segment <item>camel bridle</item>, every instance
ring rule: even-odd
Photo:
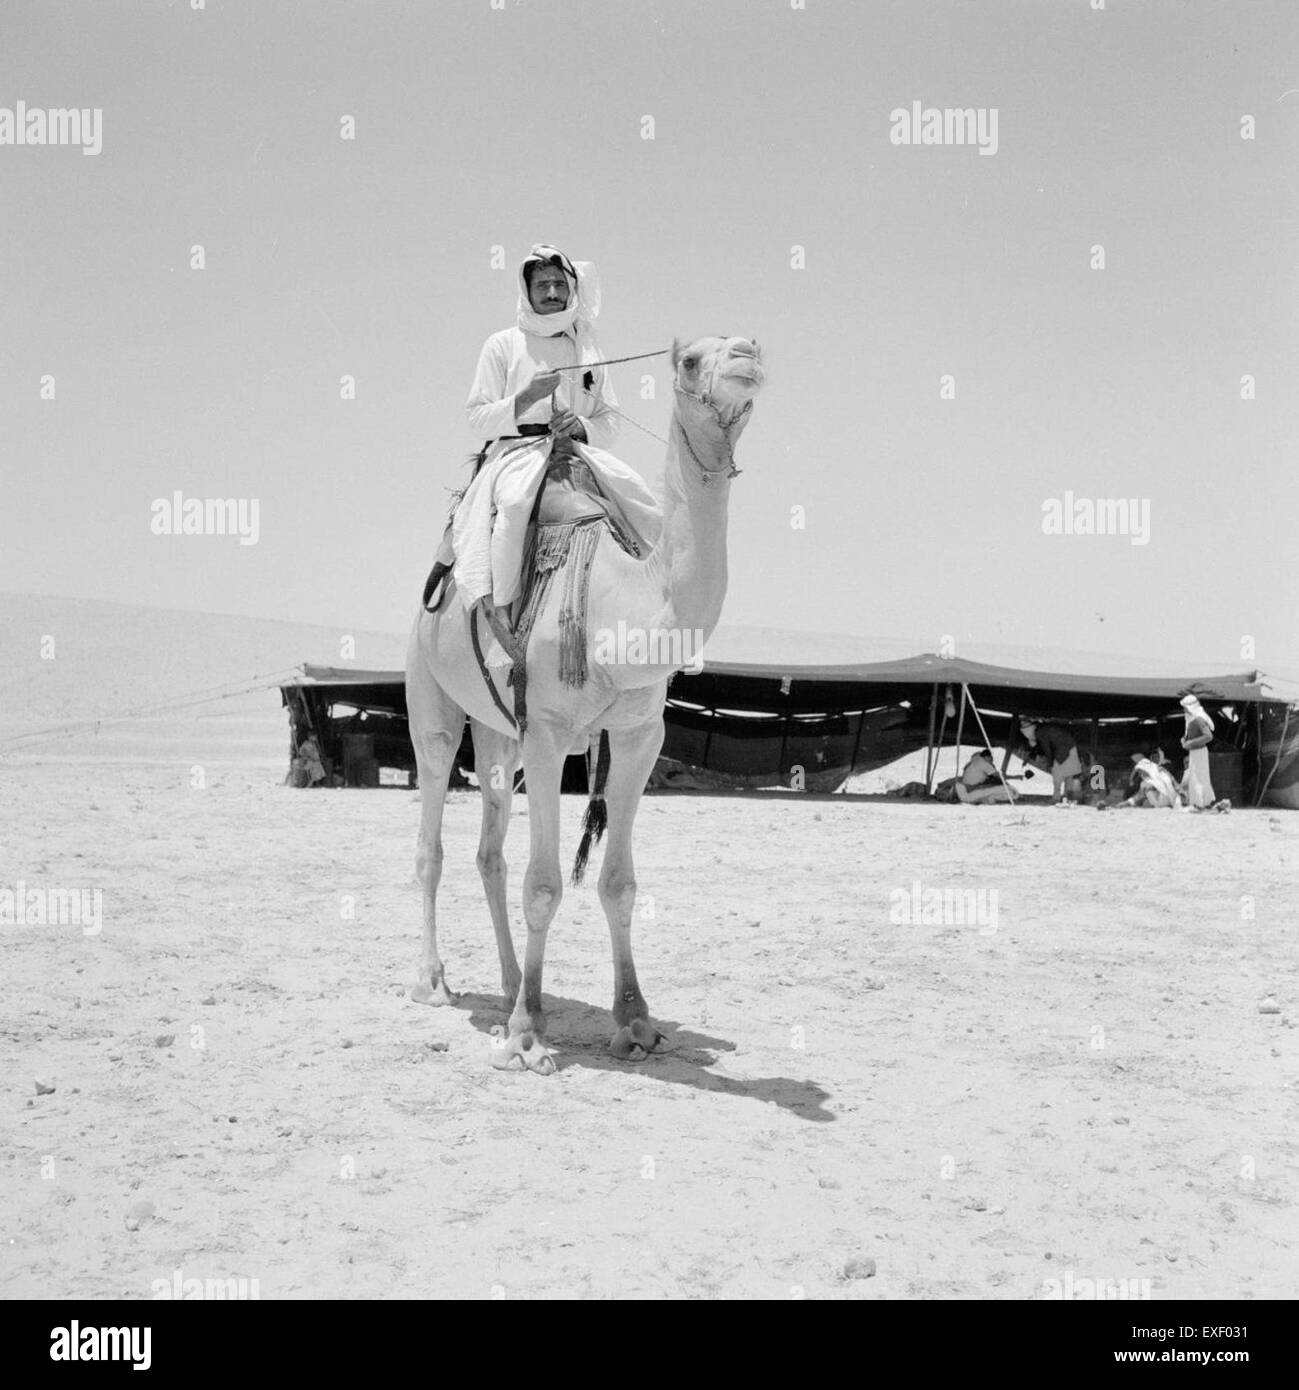
[[[688,433],[678,419],[677,424],[688,453],[700,472],[702,484],[707,488],[718,475],[730,480],[742,472],[736,467],[734,459],[734,434],[753,408],[753,400],[748,400],[729,424],[723,421],[722,414],[712,400],[721,368],[721,353],[716,353],[708,379],[697,393],[686,391],[674,378],[673,387],[677,395],[694,401],[711,411],[726,444],[727,458],[720,468],[708,468],[698,456],[690,442]],[[755,365],[759,362],[755,341]]]
[[[721,354],[716,354],[707,382],[698,393],[690,392],[681,387],[674,377],[673,388],[678,395],[694,401],[710,410],[725,441],[727,453],[727,459],[720,468],[708,468],[697,455],[683,426],[677,422],[688,453],[700,472],[702,484],[707,488],[718,475],[728,479],[739,476],[742,471],[737,468],[734,461],[734,434],[752,409],[753,401],[748,400],[729,425],[724,422],[721,414],[712,399],[721,367]],[[652,352],[591,362],[584,362],[550,369],[556,371],[584,371],[591,368],[647,359],[664,354],[667,350]],[[756,340],[748,340],[753,342],[755,364],[761,365]]]

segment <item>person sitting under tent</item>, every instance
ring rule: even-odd
[[[551,245],[534,245],[520,267],[515,325],[492,335],[483,347],[465,409],[470,427],[487,441],[474,461],[474,476],[456,504],[425,591],[425,607],[438,608],[446,575],[453,574],[459,599],[468,611],[480,602],[497,638],[488,665],[509,664],[510,635],[497,612],[521,597],[527,581],[525,561],[535,523],[574,522],[603,515],[622,548],[641,559],[649,555],[662,533],[662,508],[639,475],[605,449],[618,430],[617,405],[593,337],[600,304],[598,281],[591,263],[574,262]]]
[[[1053,785],[1052,805],[1079,803],[1082,798],[1082,765],[1075,738],[1063,725],[1043,723],[1030,715],[1020,719],[1021,744],[1018,751],[1025,762],[1049,771]]]
[[[1153,758],[1141,752],[1135,752],[1130,755],[1134,765],[1129,784],[1134,793],[1118,804],[1123,807],[1175,808],[1180,800],[1177,783],[1162,761],[1162,753],[1158,752]]]
[[[984,747],[971,757],[955,785],[956,799],[965,804],[1007,803],[1013,799],[1009,790],[999,778],[992,751]]]
[[[291,761],[286,783],[296,788],[304,788],[316,785],[326,780],[326,772],[314,736],[309,733],[298,743]]]

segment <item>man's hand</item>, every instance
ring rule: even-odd
[[[555,371],[540,371],[514,396],[514,411],[516,420],[535,404],[556,390],[562,380],[561,374]]]
[[[585,427],[580,418],[571,411],[560,410],[553,413],[550,421],[551,435],[562,436],[580,442],[586,442],[586,434]]]

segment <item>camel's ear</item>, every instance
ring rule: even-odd
[[[672,344],[670,358],[672,368],[675,374],[683,351],[683,347],[679,339],[674,337]]]

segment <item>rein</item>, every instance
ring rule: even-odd
[[[628,362],[653,358],[668,353],[670,349],[663,349],[658,351],[590,362],[583,362],[546,369],[557,372],[572,370],[580,370],[585,371],[594,367],[600,367]]]
[[[714,478],[721,476],[729,480],[740,475],[742,471],[736,467],[729,434],[751,410],[753,403],[748,401],[738,417],[728,426],[722,425],[720,413],[711,402],[711,390],[721,365],[714,361],[713,374],[706,390],[698,395],[684,391],[674,380],[673,388],[677,393],[708,407],[714,414],[727,445],[727,459],[720,468],[708,468],[697,455],[683,426],[678,421],[678,427],[690,457],[700,472],[702,485],[709,487]],[[571,371],[586,371],[595,368],[648,359],[667,354],[670,348],[656,351],[591,362],[582,362],[548,369],[556,372]],[[610,407],[621,417],[656,438],[661,438],[616,407]]]

